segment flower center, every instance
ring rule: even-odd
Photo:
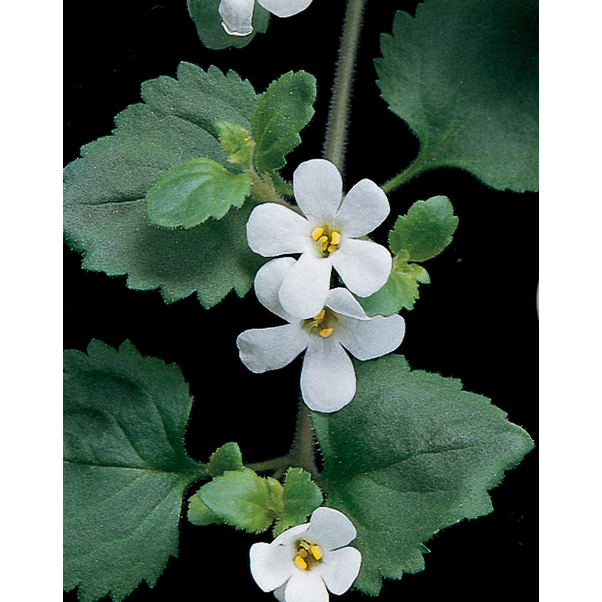
[[[338,321],[336,314],[329,309],[329,308],[324,307],[321,312],[312,318],[304,320],[303,326],[309,330],[311,334],[319,334],[320,337],[327,338],[331,336],[334,331],[334,327]]]
[[[301,569],[309,571],[318,564],[321,563],[323,555],[320,547],[305,540],[300,540],[296,542],[296,554],[294,560],[295,564]]]
[[[318,250],[322,257],[326,257],[340,247],[341,235],[340,231],[331,229],[326,223],[322,227],[318,227],[314,229],[311,235],[313,240],[316,241]]]

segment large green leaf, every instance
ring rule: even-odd
[[[468,170],[491,187],[517,191],[536,190],[538,186],[538,69],[537,30],[538,4],[536,0],[427,0],[417,7],[415,19],[401,10],[396,14],[391,35],[385,34],[381,37],[382,58],[375,60],[382,95],[392,111],[407,122],[420,140],[420,154],[413,168],[414,174],[437,167],[450,166]]]
[[[475,518],[493,511],[488,490],[499,484],[505,471],[515,466],[534,445],[527,433],[506,420],[506,414],[484,397],[463,391],[460,381],[421,371],[411,371],[403,356],[391,355],[375,361],[355,364],[357,376],[357,394],[348,406],[333,414],[313,414],[314,425],[324,458],[323,486],[328,490],[327,504],[345,513],[357,527],[358,535],[353,544],[362,552],[362,568],[355,585],[366,594],[377,595],[381,588],[381,577],[399,579],[404,572],[414,573],[424,568],[424,543],[440,530],[465,518]]]
[[[253,17],[253,32],[247,36],[233,36],[227,34],[221,24],[222,20],[218,11],[221,0],[188,0],[187,4],[190,16],[194,22],[199,36],[204,45],[208,48],[215,50],[225,49],[230,47],[241,48],[247,45],[255,36],[257,32],[266,33],[271,14],[256,2]]]
[[[165,171],[199,157],[207,157],[227,167],[228,159],[219,142],[214,120],[222,118],[250,129],[250,119],[257,98],[251,85],[233,72],[224,74],[213,66],[206,72],[191,64],[181,62],[176,79],[163,77],[143,83],[142,90],[143,103],[130,106],[115,118],[116,128],[112,134],[82,147],[80,157],[65,168],[65,202],[64,225],[67,244],[84,255],[83,268],[94,271],[102,271],[110,275],[128,275],[128,286],[139,291],[160,288],[165,302],[172,302],[196,292],[203,306],[212,307],[232,289],[241,297],[249,291],[261,260],[247,248],[245,227],[252,204],[248,202],[242,209],[230,211],[220,222],[212,220],[186,231],[178,230],[169,231],[147,224],[144,198],[156,179]]]
[[[189,458],[184,449],[182,439],[191,408],[192,399],[179,368],[152,357],[142,357],[128,341],[116,350],[98,341],[91,341],[86,354],[73,350],[65,352],[64,415],[64,586],[67,591],[78,586],[79,599],[85,602],[97,600],[109,593],[115,601],[123,600],[143,580],[153,587],[171,555],[177,556],[179,520],[184,489],[195,479],[206,474],[206,469]]]

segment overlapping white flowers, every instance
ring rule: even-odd
[[[254,208],[247,225],[247,236],[250,249],[265,257],[300,254],[299,259],[283,281],[278,297],[285,311],[300,318],[309,318],[318,314],[324,306],[330,287],[332,267],[336,270],[348,289],[360,297],[367,297],[379,290],[387,281],[392,267],[392,257],[386,248],[371,241],[361,239],[381,224],[390,212],[388,200],[381,188],[369,179],[360,180],[344,198],[341,174],[333,163],[319,158],[300,164],[293,176],[293,187],[295,198],[304,216],[282,205],[267,202]]]
[[[259,373],[284,367],[305,350],[301,378],[301,390],[303,399],[310,409],[327,413],[339,410],[353,399],[356,389],[355,369],[347,351],[360,360],[369,360],[389,353],[399,346],[405,334],[405,321],[400,315],[368,317],[356,299],[345,288],[335,288],[327,292],[323,305],[310,319],[301,319],[289,313],[283,308],[279,294],[281,287],[297,264],[293,258],[286,257],[270,261],[258,271],[255,281],[255,291],[259,301],[268,309],[289,323],[271,328],[246,330],[236,338],[241,360],[252,372]]]
[[[238,36],[245,36],[251,34],[253,30],[252,21],[255,3],[255,0],[222,0],[219,7],[219,12],[223,20],[222,24],[225,30],[229,35]],[[279,17],[287,17],[292,16],[304,10],[311,4],[312,0],[257,0],[258,3],[269,12]]]
[[[267,592],[272,591],[280,602],[328,602],[329,596],[328,591],[340,595],[349,589],[357,577],[361,564],[361,553],[356,549],[347,545],[357,536],[355,527],[345,515],[331,508],[321,507],[314,511],[308,523],[292,527],[278,536],[271,544],[257,543],[252,546],[250,552],[250,562],[252,575],[261,589]]]

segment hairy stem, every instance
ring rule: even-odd
[[[361,29],[363,12],[367,0],[348,0],[341,41],[333,91],[331,102],[324,148],[324,157],[336,165],[343,172],[348,120],[355,65]]]
[[[313,430],[313,426],[310,411],[304,402],[300,399],[297,418],[295,437],[289,453],[289,457],[292,466],[302,467],[316,477],[318,472],[315,457],[315,442]]]
[[[424,157],[419,155],[407,168],[397,175],[390,179],[382,185],[383,191],[388,194],[401,186],[417,175],[429,168],[426,165],[428,160]]]

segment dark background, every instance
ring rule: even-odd
[[[537,284],[537,196],[490,190],[468,173],[449,169],[424,174],[390,195],[393,216],[380,231],[385,235],[397,215],[405,212],[414,201],[441,194],[449,197],[461,222],[453,242],[442,255],[426,264],[433,284],[421,287],[421,297],[412,312],[404,312],[408,331],[400,349],[413,367],[462,379],[466,389],[489,397],[537,440],[537,318],[535,301]],[[318,95],[315,118],[302,134],[303,144],[291,154],[283,175],[289,179],[297,163],[320,156],[345,4],[343,0],[317,0],[304,12],[289,19],[272,18],[267,34],[258,34],[247,48],[212,51],[202,46],[183,0],[159,4],[152,0],[106,1],[99,4],[65,3],[65,164],[77,158],[80,146],[112,131],[114,115],[139,99],[140,83],[162,75],[174,76],[180,61],[235,70],[260,92],[284,71],[304,69],[317,77]],[[293,434],[300,360],[275,373],[254,376],[240,363],[234,339],[244,329],[277,324],[251,293],[242,300],[232,294],[210,311],[204,310],[194,296],[167,306],[158,293],[127,290],[124,278],[80,270],[81,256],[65,248],[65,348],[84,350],[93,337],[115,346],[129,338],[141,353],[179,364],[196,400],[186,436],[186,446],[192,458],[204,462],[215,448],[231,439],[240,443],[245,461],[254,462],[286,453]],[[425,572],[384,583],[382,600],[452,597],[472,602],[494,594],[522,601],[537,596],[537,454],[535,450],[492,493],[495,511],[491,515],[446,529],[430,540]],[[396,9],[415,10],[417,1],[368,1],[357,72],[345,177],[346,190],[365,176],[381,183],[402,170],[416,155],[419,144],[403,122],[390,113],[380,97],[372,61],[379,56],[379,33],[389,32]],[[195,528],[182,519],[180,558],[172,559],[153,590],[142,584],[128,600],[157,601],[190,595],[204,599],[272,600],[271,594],[262,594],[248,573],[248,550],[253,541],[269,541],[269,534],[251,536],[226,527]],[[344,594],[349,602],[365,597],[355,592]],[[64,596],[65,600],[76,601],[75,591]]]

